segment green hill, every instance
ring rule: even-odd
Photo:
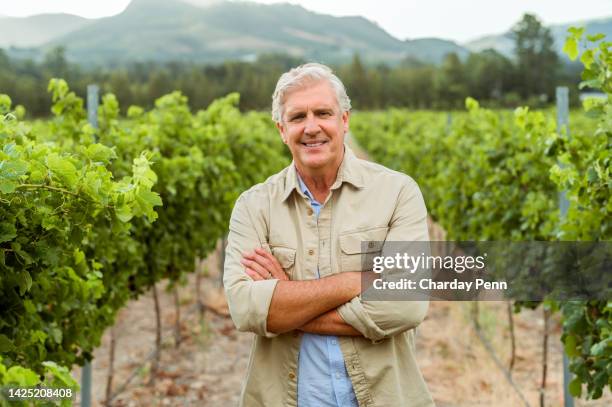
[[[367,62],[384,62],[392,64],[408,57],[435,63],[440,62],[446,53],[453,51],[466,56],[467,51],[451,41],[432,39],[402,41],[390,35],[376,24],[362,17],[335,17],[309,11],[299,6],[287,4],[262,5],[257,3],[202,0],[133,0],[125,11],[115,16],[98,19],[62,35],[49,35],[50,40],[38,49],[41,54],[58,45],[66,46],[68,58],[86,65],[115,64],[130,61],[155,61],[184,60],[198,62],[217,62],[229,59],[253,60],[261,53],[287,53],[293,56],[330,63],[349,61],[356,52]]]

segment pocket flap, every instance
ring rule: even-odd
[[[294,249],[283,247],[271,247],[271,252],[279,262],[282,268],[285,269],[292,267],[295,261],[296,250]]]
[[[347,232],[339,235],[340,247],[343,253],[348,254],[368,253],[381,251],[388,231],[388,227],[379,227],[371,229],[355,232]]]

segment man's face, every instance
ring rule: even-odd
[[[286,96],[282,121],[277,126],[285,143],[289,147],[298,170],[307,172],[309,171],[317,173],[336,170],[342,161],[344,136],[349,127],[349,112],[341,113],[333,87],[325,80],[321,80],[292,91]]]

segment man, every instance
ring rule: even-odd
[[[231,217],[224,276],[224,284],[232,318],[238,329],[256,333],[240,404],[246,406],[361,406],[433,406],[432,401],[415,361],[413,329],[425,318],[427,302],[367,301],[361,300],[362,254],[381,252],[381,246],[373,243],[362,247],[362,242],[405,241],[427,241],[426,206],[416,183],[407,176],[357,158],[343,142],[349,128],[350,102],[342,83],[327,66],[310,63],[293,69],[281,76],[273,96],[272,114],[283,141],[293,154],[293,164],[242,194],[237,201]]]

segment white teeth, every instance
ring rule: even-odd
[[[322,142],[318,142],[320,143],[306,143],[304,144],[308,147],[315,147],[325,144]]]

